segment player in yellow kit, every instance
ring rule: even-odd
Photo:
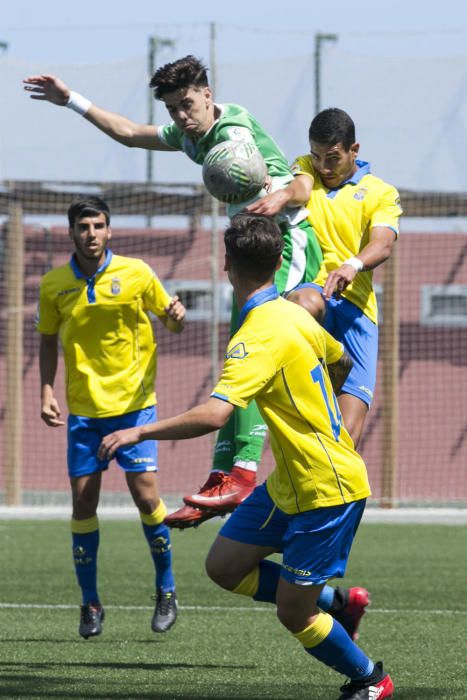
[[[101,437],[119,428],[156,421],[156,398],[154,386],[156,370],[157,348],[148,312],[154,313],[168,329],[177,333],[182,330],[185,308],[175,296],[172,300],[154,273],[142,260],[113,255],[108,245],[111,239],[110,212],[106,203],[97,196],[76,200],[68,209],[69,233],[74,250],[69,262],[48,272],[41,281],[37,328],[40,333],[41,417],[50,428],[63,425],[60,409],[53,389],[57,369],[59,337],[63,348],[66,373],[66,395],[68,407],[68,467],[72,494],[73,510],[71,525],[75,569],[82,596],[79,632],[85,639],[101,633],[104,614],[97,587],[97,557],[99,541],[99,525],[96,513],[101,486],[102,472],[108,468],[108,460],[98,460],[97,452]],[[166,632],[176,621],[177,609],[169,529],[164,523],[166,508],[159,494],[157,480],[157,445],[152,440],[144,445],[119,450],[116,455],[117,462],[124,471],[129,489],[140,514],[143,530],[149,545],[155,569],[156,605],[151,625],[154,632]]]
[[[323,253],[323,261],[314,282],[301,285],[287,297],[302,305],[324,324],[325,328],[343,343],[354,364],[339,398],[345,424],[357,447],[375,387],[378,344],[377,307],[372,281],[372,270],[388,258],[399,232],[399,218],[402,212],[397,189],[371,174],[369,163],[358,159],[359,145],[356,141],[354,124],[348,113],[336,108],[322,110],[312,121],[309,130],[310,154],[298,157],[293,166],[294,173],[308,174],[314,183],[308,204],[310,216]]]
[[[223,588],[277,605],[278,618],[311,655],[351,679],[341,689],[339,700],[382,700],[392,698],[394,685],[379,661],[376,665],[356,645],[337,620],[319,609],[320,593],[330,577],[343,577],[352,542],[370,492],[365,466],[343,424],[327,367],[342,357],[342,348],[304,309],[281,298],[273,282],[274,274],[280,265],[283,242],[279,227],[273,220],[261,215],[244,213],[235,216],[225,234],[225,265],[240,312],[240,324],[228,347],[221,376],[208,401],[178,416],[153,424],[116,432],[103,438],[99,451],[100,459],[109,459],[120,447],[152,439],[183,439],[196,437],[217,429],[228,420],[236,406],[242,407],[255,400],[268,427],[276,465],[270,477],[238,507],[221,530],[209,552],[206,564],[208,575]],[[270,561],[267,557],[275,552],[283,552],[282,564]]]

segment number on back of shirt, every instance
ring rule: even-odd
[[[310,373],[311,376],[314,383],[318,383],[322,393],[329,417],[333,435],[337,442],[339,439],[342,422],[342,417],[336,397],[333,392],[332,395],[333,406],[331,406],[326,388],[323,366],[319,363]]]

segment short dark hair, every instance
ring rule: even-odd
[[[201,61],[192,55],[187,55],[174,62],[166,64],[158,69],[154,74],[150,82],[149,86],[154,89],[154,98],[161,99],[165,94],[173,92],[181,88],[195,87],[194,88],[208,87],[207,68]]]
[[[349,115],[344,111],[338,108],[328,108],[318,113],[313,119],[309,128],[309,140],[321,144],[332,146],[341,142],[347,152],[355,141],[355,126],[353,121]]]
[[[87,216],[95,216],[104,213],[107,225],[110,225],[110,210],[106,202],[98,196],[90,196],[88,197],[81,197],[73,201],[68,210],[68,219],[70,228],[72,228],[77,220]]]
[[[261,283],[267,282],[274,274],[284,246],[284,241],[280,228],[273,218],[264,215],[244,212],[240,212],[232,218],[230,225],[224,233],[224,238],[226,253],[231,259],[236,269],[240,275],[248,276]]]

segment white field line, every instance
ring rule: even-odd
[[[389,509],[368,506],[363,516],[363,522],[372,523],[396,523],[439,524],[463,525],[467,524],[467,507],[442,507],[438,508],[432,507],[404,507]],[[0,505],[0,520],[69,520],[71,516],[71,506],[6,506]],[[137,510],[132,506],[100,506],[97,514],[104,520],[138,520]],[[222,523],[221,517],[203,524],[204,528]],[[175,510],[168,504],[169,513]]]
[[[384,609],[370,608],[366,614],[399,615],[456,615],[467,616],[467,610],[453,610],[429,609],[425,610],[413,609]],[[184,611],[214,611],[230,613],[233,612],[276,612],[272,605],[267,607],[225,606],[185,606],[181,605],[178,609]],[[71,609],[76,610],[79,605],[59,604],[40,604],[18,603],[0,603],[0,609],[35,609],[54,610]],[[146,611],[153,610],[153,606],[145,606],[105,605],[106,609],[112,610],[137,611]]]

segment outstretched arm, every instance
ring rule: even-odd
[[[116,450],[125,445],[135,444],[147,440],[174,440],[195,438],[217,430],[225,424],[234,410],[234,406],[227,402],[210,396],[206,403],[197,406],[180,415],[153,423],[115,432],[104,437],[98,451],[99,458],[105,460],[111,459]]]
[[[269,194],[247,207],[247,211],[268,216],[276,216],[284,207],[291,207],[306,206],[310,196],[313,184],[313,180],[311,176],[305,174],[301,174],[294,177],[291,183],[286,187]]]
[[[368,243],[358,254],[358,256],[351,258],[329,274],[323,288],[323,294],[324,298],[329,300],[335,292],[338,294],[345,290],[347,286],[351,283],[359,272],[373,269],[382,263],[390,257],[393,245],[396,239],[396,234],[391,228],[382,226],[375,226],[370,233],[370,239]]]
[[[157,134],[157,128],[153,125],[142,125],[132,121],[123,116],[98,107],[82,96],[72,92],[62,80],[52,75],[43,75],[31,76],[23,80],[25,90],[31,93],[31,99],[50,102],[58,106],[67,106],[79,113],[100,130],[113,139],[129,147],[134,147],[152,150],[173,150],[160,139]]]

